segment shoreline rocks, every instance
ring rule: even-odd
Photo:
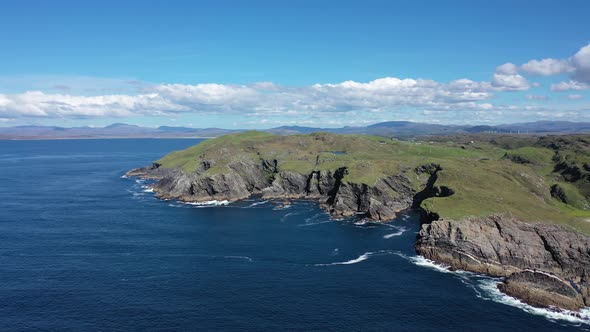
[[[506,279],[498,286],[501,291],[534,306],[578,310],[590,304],[590,238],[562,226],[547,224],[531,224],[501,216],[455,220],[440,219],[434,211],[422,216],[431,223],[423,223],[416,245],[416,252],[430,260],[448,265],[453,269],[480,273]],[[348,170],[344,167],[331,170],[315,170],[307,174],[281,169],[277,160],[241,160],[228,165],[226,172],[214,172],[208,171],[215,165],[215,161],[204,161],[201,168],[192,173],[177,169],[164,168],[156,163],[146,167],[131,170],[125,175],[158,180],[152,187],[158,198],[189,202],[236,201],[256,195],[264,199],[307,199],[316,201],[336,219],[360,214],[377,221],[393,220],[400,211],[420,208],[422,201],[430,197],[443,197],[453,195],[454,189],[436,185],[440,165],[428,164],[406,169],[397,174],[379,179],[372,185],[347,181],[346,177]]]
[[[316,201],[333,216],[338,218],[362,214],[371,219],[382,221],[394,219],[399,212],[414,207],[424,199],[434,195],[439,196],[443,192],[450,196],[452,191],[436,188],[434,184],[440,166],[433,164],[421,165],[413,169],[407,169],[396,175],[380,178],[372,185],[346,181],[347,167],[342,167],[332,170],[313,170],[308,175],[289,170],[281,170],[277,160],[261,160],[257,162],[249,160],[241,160],[228,165],[228,171],[221,173],[208,173],[208,166],[191,173],[176,169],[161,168],[157,163],[147,167],[130,170],[126,175],[159,180],[153,187],[156,197],[163,199],[173,199],[189,202],[222,201],[235,201],[247,198],[253,195],[259,195],[264,199],[278,198],[291,199],[311,199]],[[214,165],[214,162],[208,162],[203,165]]]
[[[424,224],[419,233],[416,245],[416,252],[428,259],[448,265],[453,269],[486,274],[492,276],[505,278],[504,282],[498,286],[501,291],[534,306],[550,308],[555,307],[571,310],[578,310],[590,304],[590,238],[564,226],[545,224],[531,224],[501,216],[491,216],[483,218],[468,218],[461,220],[436,220],[429,224]]]

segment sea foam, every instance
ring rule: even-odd
[[[421,256],[412,256],[407,258],[416,265],[435,270],[444,273],[451,273],[458,277],[460,281],[475,291],[477,297],[483,299],[515,307],[528,313],[544,317],[549,320],[554,322],[559,321],[565,321],[569,323],[581,325],[590,325],[590,307],[585,308],[578,312],[554,308],[547,309],[534,307],[523,302],[500,291],[497,286],[501,281],[500,279],[461,270],[452,271],[448,266],[436,263]]]
[[[210,200],[212,201],[196,202],[183,202],[184,204],[202,207],[215,206],[224,206],[229,204],[230,202],[227,200],[220,200],[222,201],[216,200]]]
[[[340,262],[326,263],[314,264],[314,266],[324,266],[345,265],[350,265],[359,263],[368,259],[373,256],[376,256],[390,254],[396,254],[396,252],[387,250],[380,250],[382,251],[370,252],[366,252],[356,258],[346,261]]]
[[[489,300],[518,308],[528,313],[543,316],[552,321],[566,321],[570,323],[582,325],[590,325],[590,308],[585,308],[578,312],[554,308],[549,309],[533,307],[515,298],[505,294],[500,291],[497,286],[500,282],[498,279],[486,278],[478,281],[477,286],[485,292],[477,296],[485,300]]]
[[[387,234],[382,237],[385,239],[390,239],[390,238],[402,235],[406,230],[407,229],[403,227],[399,227],[399,230],[396,232]]]
[[[250,208],[260,205],[266,204],[268,201],[269,200],[264,200],[266,201],[255,202],[251,204],[250,205],[245,207],[246,208]]]

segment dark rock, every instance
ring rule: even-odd
[[[129,171],[129,175],[153,178],[160,180],[153,188],[159,198],[196,202],[223,200],[235,201],[246,198],[254,194],[267,198],[300,198],[317,200],[328,211],[334,216],[341,217],[363,214],[370,218],[383,221],[395,218],[397,213],[420,203],[423,199],[434,196],[445,196],[453,194],[452,189],[445,187],[438,188],[434,186],[440,166],[436,164],[427,164],[416,167],[411,175],[424,182],[419,193],[414,189],[407,170],[402,171],[399,175],[380,178],[372,185],[350,182],[345,179],[349,171],[344,167],[333,170],[315,170],[307,174],[286,170],[280,170],[280,161],[261,159],[259,163],[248,159],[241,159],[228,164],[227,171],[211,174],[207,172],[213,165],[214,161],[202,161],[199,169],[192,174],[178,169],[148,168]],[[325,139],[324,135],[316,135],[316,139]]]
[[[511,296],[518,298],[531,305],[539,307],[556,307],[569,310],[577,310],[585,306],[584,300],[581,294],[567,281],[548,273],[530,270],[525,270],[521,272],[516,272],[508,276],[503,283],[499,284],[498,287],[501,291]]]
[[[590,238],[580,234],[569,228],[557,225],[524,223],[510,218],[495,216],[484,218],[470,218],[462,220],[437,220],[422,226],[416,246],[417,253],[431,260],[449,265],[453,268],[507,278],[499,289],[532,305],[545,307],[554,306],[577,310],[590,303]]]
[[[515,163],[522,164],[532,164],[532,161],[520,155],[507,153],[501,158],[504,159],[509,160]]]
[[[568,197],[562,187],[557,184],[553,184],[550,189],[550,192],[551,196],[557,199],[566,204],[570,203],[569,202]]]

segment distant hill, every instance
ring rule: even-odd
[[[316,132],[324,132],[348,134],[364,134],[391,137],[402,137],[472,133],[503,133],[526,134],[557,134],[590,133],[590,123],[583,123],[563,121],[541,121],[524,123],[506,124],[494,126],[486,125],[445,125],[403,121],[388,121],[365,126],[353,127],[327,128],[296,126],[284,126],[268,129],[263,131],[281,135],[306,134]],[[144,138],[215,137],[244,130],[233,130],[218,128],[199,128],[164,126],[154,128],[120,123],[116,123],[105,127],[79,127],[39,126],[34,125],[7,127],[0,127],[0,139],[56,139],[79,138]]]
[[[565,121],[539,121],[535,122],[521,123],[500,125],[496,127],[511,132],[519,132],[524,133],[528,132],[535,133],[585,133],[590,132],[590,123],[580,123]]]

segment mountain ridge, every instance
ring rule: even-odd
[[[453,134],[494,133],[537,134],[563,134],[590,133],[590,123],[565,121],[541,121],[494,125],[476,124],[472,125],[435,124],[407,121],[386,121],[364,126],[347,126],[336,128],[331,128],[296,126],[281,126],[259,131],[282,135],[305,134],[316,132],[324,132],[344,134],[364,134],[391,137],[405,137]],[[22,125],[10,127],[0,127],[0,139],[51,139],[104,138],[193,138],[216,137],[232,133],[248,131],[244,129],[230,129],[210,127],[206,128],[177,127],[173,126],[146,127],[122,123],[116,123],[103,127],[90,127],[86,126],[78,127],[45,126],[35,125]]]

